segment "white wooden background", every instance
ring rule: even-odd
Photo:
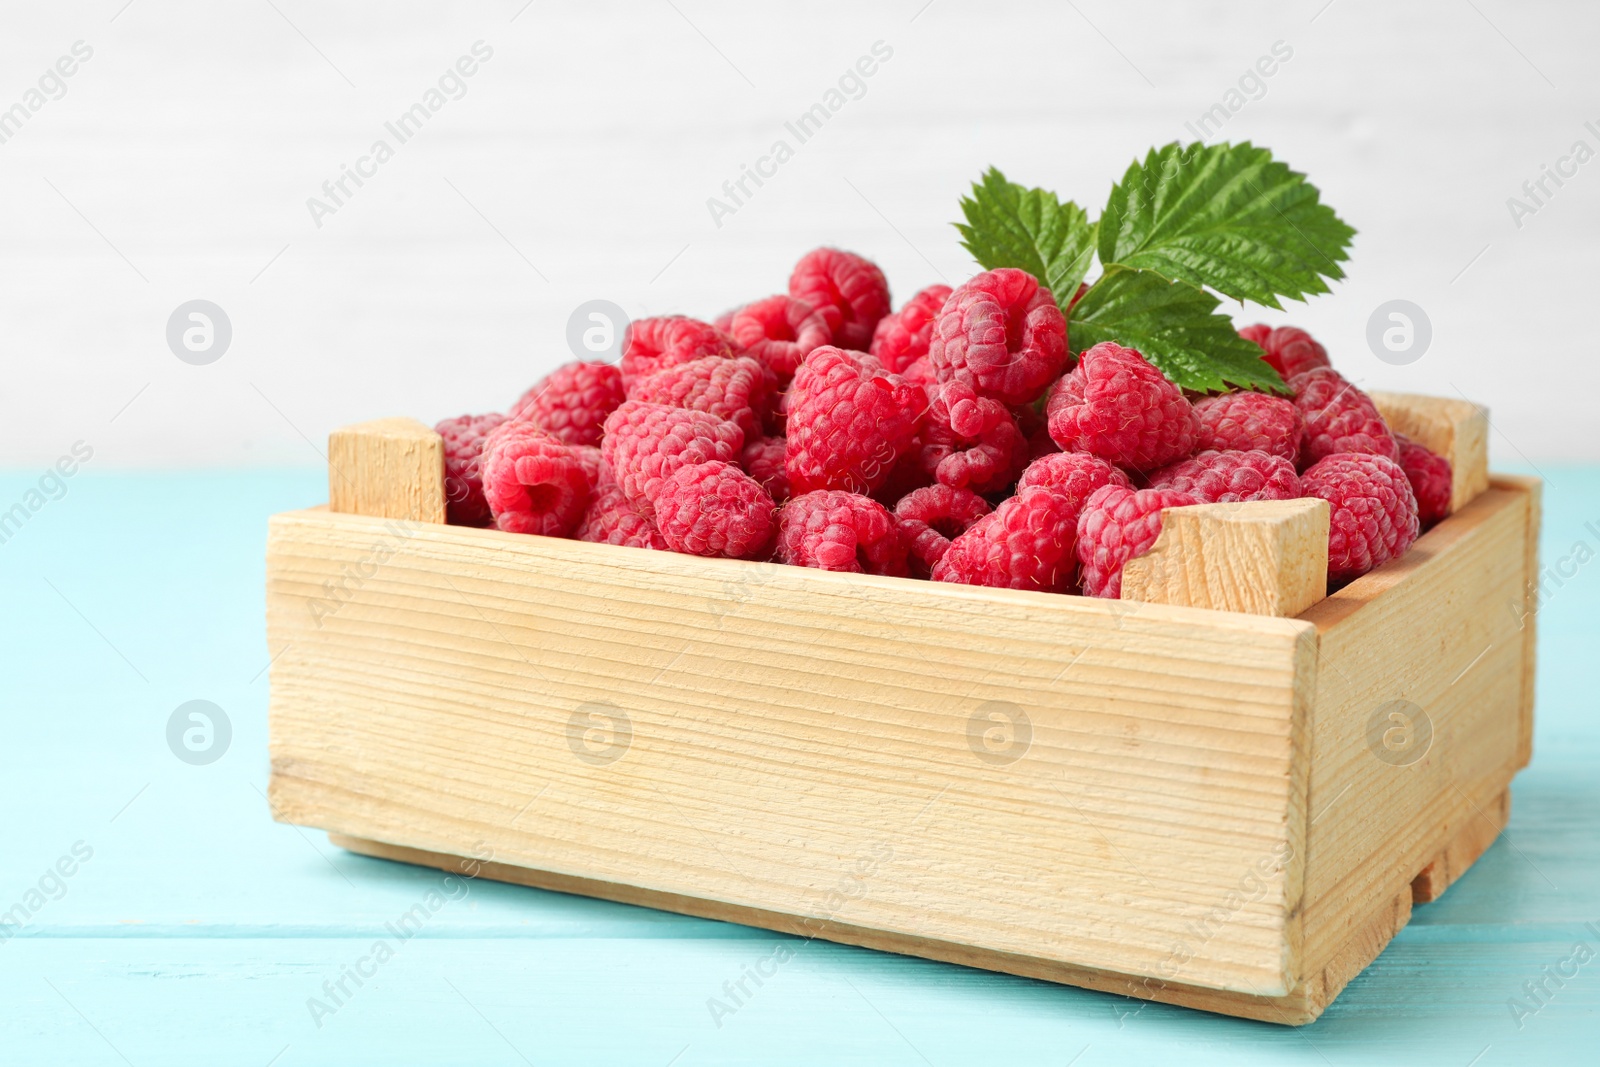
[[[956,283],[974,268],[951,230],[958,195],[987,164],[1097,208],[1114,177],[1147,146],[1177,138],[1280,39],[1294,54],[1217,136],[1262,142],[1310,176],[1359,232],[1347,280],[1333,294],[1264,318],[1305,324],[1326,341],[1343,370],[1369,386],[1465,394],[1495,406],[1500,461],[1600,460],[1594,323],[1600,161],[1588,163],[1518,229],[1505,201],[1582,138],[1598,151],[1600,8],[1589,3],[1469,0],[1132,3],[951,0],[763,5],[722,0],[641,0],[635,3],[315,3],[310,0],[101,0],[5,6],[0,14],[0,110],[11,106],[80,39],[94,55],[0,150],[0,467],[49,463],[81,438],[96,449],[91,466],[313,463],[330,427],[379,415],[439,416],[502,407],[542,372],[566,359],[565,320],[580,301],[607,297],[637,315],[675,310],[706,315],[782,288],[791,261],[819,242],[855,248],[882,263],[898,297],[937,278]],[[305,204],[480,39],[494,50],[467,87],[319,230]],[[880,39],[894,54],[827,126],[719,229],[705,204]],[[178,303],[199,297],[221,304],[233,322],[233,347],[212,366],[184,365],[166,348],[165,321]],[[1393,297],[1421,304],[1434,324],[1433,348],[1410,367],[1380,363],[1363,340],[1369,312]]]

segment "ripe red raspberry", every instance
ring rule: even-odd
[[[1386,457],[1363,453],[1334,453],[1319,460],[1301,476],[1303,496],[1322,498],[1330,503],[1329,580],[1337,583],[1353,579],[1405,553],[1418,536],[1419,524],[1417,501],[1403,468]]]
[[[897,459],[907,451],[923,420],[926,396],[920,388],[882,370],[876,359],[864,353],[851,353],[826,345],[810,354],[797,372],[787,398],[788,413],[786,466],[792,493],[798,495],[818,489],[840,489],[851,492],[868,493],[885,483]]]
[[[1394,460],[1398,459],[1398,445],[1371,398],[1331,368],[1317,368],[1294,377],[1289,383],[1295,394],[1295,403],[1305,424],[1299,461],[1301,467],[1307,467],[1328,455],[1346,452],[1370,453]]]
[[[972,491],[940,484],[917,489],[900,499],[894,509],[894,516],[902,538],[908,548],[913,576],[927,579],[954,539],[991,511],[988,502]]]
[[[928,358],[923,356],[910,363],[902,373],[902,377],[907,381],[923,387],[927,392],[932,393],[938,386],[937,377]]]
[[[836,490],[816,490],[793,498],[779,511],[778,556],[783,563],[827,570],[898,576],[908,575],[907,550],[892,515],[883,505],[862,495]]]
[[[1066,323],[1050,292],[1029,273],[1008,267],[980,273],[954,290],[938,314],[927,355],[940,382],[963,381],[980,394],[1014,405],[1032,402],[1060,374],[1067,358]]]
[[[628,501],[626,495],[617,484],[602,477],[602,481],[592,495],[583,519],[573,536],[583,541],[657,550],[668,550],[667,544],[652,522]]]
[[[578,459],[592,490],[598,487],[603,480],[612,480],[606,468],[601,449],[596,446],[570,446]]]
[[[781,504],[789,498],[789,486],[785,465],[786,439],[780,436],[759,438],[745,445],[741,458],[741,464],[745,471],[760,484],[776,502]]]
[[[983,586],[1058,592],[1073,592],[1077,565],[1074,555],[1075,534],[1071,501],[1046,487],[1030,487],[1009,498],[953,540],[932,570],[932,580]]]
[[[1399,433],[1394,433],[1399,449],[1399,463],[1406,474],[1417,501],[1420,522],[1423,529],[1428,528],[1449,515],[1452,490],[1452,467],[1450,461]]]
[[[841,348],[864,351],[869,347],[877,322],[891,311],[889,288],[883,273],[875,264],[855,254],[828,248],[819,248],[803,256],[792,271],[788,287],[789,295],[809,304],[822,314],[831,332],[831,344]]]
[[[825,317],[809,303],[786,295],[776,295],[747,305],[733,313],[727,332],[746,354],[761,361],[783,386],[788,384],[799,365],[810,352],[830,342],[832,332]]]
[[[745,356],[731,358],[707,357],[660,370],[635,381],[627,399],[706,412],[738,424],[750,441],[760,437],[763,427],[763,413],[771,408],[778,383],[769,370],[758,360]]]
[[[726,333],[707,323],[683,316],[667,316],[633,320],[625,330],[620,366],[625,386],[631,386],[634,380],[662,369],[710,356],[731,356],[736,354],[736,346]]]
[[[653,500],[663,481],[682,465],[715,461],[735,461],[742,449],[745,437],[737,424],[707,413],[630,400],[623,403],[607,418],[602,445],[603,458],[630,502],[646,516],[654,517]]]
[[[746,559],[764,558],[772,539],[776,507],[772,499],[753,478],[733,464],[715,461],[681,466],[664,480],[654,500],[656,524],[664,540],[673,551],[702,556],[721,556]]]
[[[1289,326],[1274,328],[1261,324],[1241,328],[1238,334],[1264,348],[1264,358],[1286,382],[1292,377],[1311,369],[1331,366],[1324,347],[1303,330]]]
[[[1082,584],[1085,595],[1115,599],[1120,597],[1123,565],[1129,560],[1147,551],[1159,537],[1163,508],[1191,505],[1199,502],[1190,494],[1170,489],[1132,490],[1118,486],[1107,486],[1095,492],[1086,503],[1077,521],[1077,556],[1082,565]]]
[[[921,461],[924,470],[942,484],[955,488],[968,488],[979,493],[1001,492],[1013,483],[1028,461],[1028,444],[1009,409],[997,400],[976,396],[963,383],[952,383],[939,390],[929,409],[922,436]],[[963,422],[972,433],[958,433],[952,426],[952,407],[973,406]]]
[[[874,332],[870,350],[891,372],[902,373],[915,361],[927,355],[935,323],[939,313],[952,291],[948,285],[934,284],[918,292],[898,311],[881,319]]]
[[[1082,354],[1078,366],[1052,386],[1046,405],[1050,436],[1066,451],[1090,452],[1118,466],[1138,471],[1148,471],[1189,455],[1199,429],[1198,417],[1180,389],[1135,350],[1109,342],[1101,342]]]
[[[434,427],[444,442],[444,486],[446,498],[447,522],[454,525],[486,527],[493,523],[493,516],[485,498],[481,475],[481,460],[484,441],[491,431],[507,420],[507,415],[494,413],[481,415],[466,415],[443,420]]]
[[[1048,425],[1044,418],[1035,412],[1032,405],[1015,409],[1019,412],[1035,413],[1036,420],[1027,420],[1019,415],[1019,427],[1024,431],[1028,444],[1030,461],[1061,452],[1060,446],[1049,436]]]
[[[924,469],[922,458],[923,438],[920,432],[911,442],[906,451],[896,462],[884,483],[872,492],[871,496],[891,509],[902,498],[915,490],[935,484],[933,476]]]
[[[605,417],[623,401],[624,395],[621,371],[614,365],[601,362],[571,362],[560,367],[526,391],[512,407],[512,417],[533,422],[563,442],[572,445],[598,445]]]
[[[592,482],[577,452],[531,422],[514,420],[503,423],[490,433],[483,447],[482,472],[485,496],[500,530],[560,537],[570,534],[584,517]]]
[[[1194,405],[1200,428],[1195,443],[1196,450],[1243,451],[1258,450],[1287,459],[1292,463],[1297,459],[1303,428],[1302,419],[1293,401],[1285,397],[1245,391],[1200,399]]]
[[[1072,452],[1054,452],[1036,459],[1025,469],[1017,483],[1017,491],[1032,487],[1044,487],[1063,495],[1070,501],[1075,523],[1077,514],[1095,491],[1107,485],[1130,487],[1129,479],[1124,472],[1101,459],[1088,453]]]
[[[1244,501],[1294,499],[1301,495],[1300,480],[1291,461],[1259,450],[1241,451],[1206,450],[1198,453],[1193,457],[1154,471],[1148,477],[1149,488],[1170,489],[1188,493],[1201,503],[1228,503]]]

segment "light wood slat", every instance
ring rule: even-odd
[[[1540,566],[1539,543],[1542,520],[1542,481],[1537,477],[1496,474],[1492,483],[1495,487],[1525,493],[1528,497],[1527,529],[1525,535],[1524,587],[1522,597],[1508,601],[1504,609],[1517,617],[1522,632],[1523,654],[1522,677],[1523,688],[1518,747],[1518,767],[1525,767],[1531,761],[1536,674],[1537,634],[1537,616],[1540,609],[1542,577]]]
[[[272,669],[273,802],[284,819],[441,853],[489,840],[503,862],[802,916],[817,916],[829,891],[883,845],[895,858],[876,867],[850,921],[903,934],[1139,974],[1158,975],[1174,944],[1259,865],[1268,876],[1259,897],[1228,910],[1227,935],[1210,937],[1176,975],[1195,984],[1286,993],[1295,982],[1284,857],[1298,854],[1296,731],[1313,666],[1312,627],[1291,620],[814,572],[448,527],[413,527],[338,610],[312,612],[328,578],[375,556],[392,532],[376,519],[311,512],[277,517],[270,536],[269,636],[279,657]],[[609,766],[583,762],[570,720],[579,710],[629,717],[630,748]],[[1012,764],[982,742],[1022,709],[1032,741]]]
[[[1159,538],[1146,553],[1124,564],[1121,591],[1122,600],[1176,604],[1283,617],[1296,616],[1326,595],[1329,518],[1328,503],[1317,498],[1199,505],[1164,509]]]
[[[1409,895],[1384,903],[1352,935],[1346,952],[1284,996],[1257,996],[1047,960],[1030,955],[994,952],[968,945],[859,926],[839,919],[805,918],[690,896],[670,894],[463,856],[398,846],[332,832],[330,843],[360,854],[438,868],[457,873],[771,929],[801,937],[826,940],[1061,983],[1144,1000],[1177,1005],[1284,1025],[1299,1025],[1315,1020],[1350,979],[1371,963],[1409,918]]]
[[[435,431],[410,418],[386,418],[343,428],[330,434],[328,447],[330,511],[426,523],[445,523],[445,506],[442,439]]]
[[[1455,832],[1447,844],[1414,879],[1411,886],[1412,899],[1417,903],[1428,903],[1438,899],[1493,843],[1509,823],[1511,792],[1507,790],[1481,808],[1462,813],[1462,823],[1449,829]]]
[[[1374,391],[1370,395],[1390,427],[1451,461],[1452,468],[1451,514],[1459,510],[1489,486],[1488,459],[1488,408],[1466,400],[1402,393]]]

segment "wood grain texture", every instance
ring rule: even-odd
[[[1399,559],[1290,619],[1127,600],[1114,602],[795,569],[314,511],[275,517],[269,542],[268,623],[272,650],[272,802],[277,819],[327,828],[356,851],[489,858],[507,879],[1289,1024],[1314,1020],[1407,920],[1415,888],[1432,897],[1486,848],[1483,807],[1503,803],[1524,726],[1527,650],[1521,619],[1488,619],[1484,606],[1525,590],[1533,492],[1510,481],[1479,496]],[[1294,502],[1271,508],[1174,509],[1176,534],[1135,579],[1168,595],[1258,584],[1232,601],[1277,610],[1306,594],[1295,561],[1326,544],[1326,506]],[[395,513],[428,478],[417,466],[385,462],[387,499],[373,491],[368,506]],[[1253,553],[1260,559],[1213,579],[1202,558]],[[1486,659],[1493,674],[1472,692],[1454,685]]]
[[[576,894],[778,931],[811,940],[830,941],[1038,979],[1139,999],[1286,1025],[1300,1025],[1315,1020],[1349,981],[1374,960],[1409,917],[1409,897],[1380,908],[1352,939],[1345,953],[1285,995],[1270,996],[1215,989],[1168,980],[1080,966],[1026,954],[997,952],[959,943],[877,929],[827,917],[803,917],[680,894],[673,894],[451,854],[405,847],[332,832],[330,843],[359,854],[436,868],[463,875]]]
[[[1449,460],[1452,467],[1451,513],[1457,511],[1489,486],[1488,457],[1489,412],[1487,408],[1467,400],[1403,393],[1373,391],[1370,395],[1390,427]]]
[[[1294,988],[1297,944],[1290,901],[1298,896],[1305,753],[1301,724],[1314,676],[1313,628],[1295,620],[802,570],[451,527],[415,526],[380,567],[360,567],[392,533],[374,518],[303,511],[275,518],[269,540],[268,623],[272,651],[271,798],[279,819],[442,853],[488,842],[498,862],[636,887],[1066,964],[1272,996]],[[314,610],[330,578],[352,569],[366,577],[336,612]]]
[[[1541,605],[1541,587],[1543,578],[1539,560],[1539,541],[1543,519],[1543,482],[1537,477],[1496,474],[1491,483],[1496,487],[1527,494],[1528,506],[1523,594],[1520,598],[1514,597],[1505,605],[1507,611],[1516,616],[1522,633],[1523,660],[1522,675],[1523,688],[1518,746],[1518,767],[1526,767],[1532,758],[1537,652],[1537,621]]]
[[[1452,842],[1467,821],[1492,809],[1519,766],[1527,660],[1522,628],[1506,604],[1523,596],[1531,493],[1497,487],[1482,493],[1457,514],[1425,534],[1405,556],[1339,590],[1299,617],[1319,628],[1318,687],[1311,720],[1312,769],[1304,905],[1306,966],[1313,969],[1340,953],[1370,900],[1393,899]]]
[[[386,418],[344,427],[330,434],[328,447],[330,511],[425,523],[445,523],[443,441],[438,433],[411,418]]]
[[[1462,824],[1453,828],[1454,834],[1446,845],[1411,883],[1411,896],[1416,903],[1429,903],[1439,898],[1496,840],[1509,823],[1511,798],[1507,790],[1482,808],[1464,813]]]
[[[1323,500],[1302,499],[1197,505],[1163,510],[1161,534],[1150,550],[1124,564],[1121,591],[1122,600],[1175,604],[1282,617],[1296,616],[1326,595],[1329,507]]]

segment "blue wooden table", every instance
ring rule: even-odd
[[[1593,1060],[1600,998],[1600,951],[1600,469],[1548,468],[1543,562],[1552,569],[1541,614],[1535,762],[1516,780],[1510,830],[1440,902],[1417,908],[1411,924],[1317,1023],[1297,1031],[625,906],[480,881],[448,883],[443,873],[344,854],[317,832],[272,823],[263,792],[267,779],[263,559],[267,515],[325,498],[321,471],[77,476],[0,544],[0,644],[2,654],[0,908],[22,925],[0,927],[0,1063],[194,1065],[627,1063],[896,1064],[1386,1063],[1495,1064]],[[232,734],[222,758],[200,766],[177,759],[168,742],[168,720],[181,703],[210,700],[226,713]],[[731,1014],[714,1019],[707,1002],[783,941],[794,956]],[[399,941],[386,925],[434,892],[443,900],[416,935]],[[26,497],[39,474],[0,475],[0,512]],[[395,947],[380,963],[371,961],[377,940]]]

